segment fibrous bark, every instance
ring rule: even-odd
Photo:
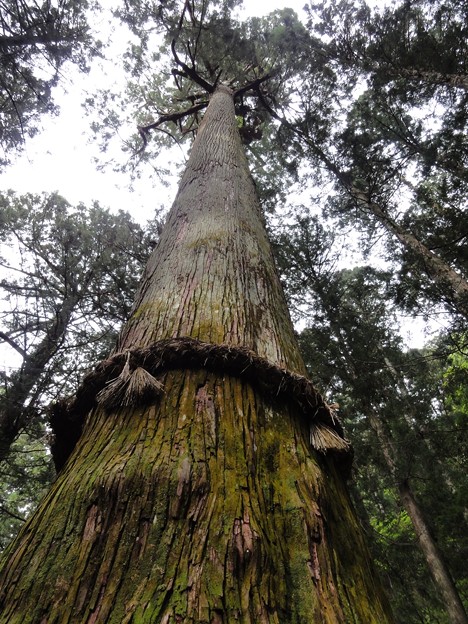
[[[165,392],[150,405],[118,407],[111,410],[98,406],[88,415],[81,438],[49,495],[8,552],[0,577],[0,624],[54,623],[257,623],[384,623],[393,621],[377,581],[345,487],[332,459],[312,450],[308,427],[295,404],[256,391],[253,381],[219,370],[185,369],[182,361],[178,369],[165,371],[159,378]],[[123,352],[147,348],[164,339],[187,337],[213,345],[230,345],[250,351],[271,364],[301,376],[305,374],[263,224],[263,220],[235,122],[232,94],[223,86],[212,97],[159,244],[149,262],[132,314],[122,333],[117,350]]]

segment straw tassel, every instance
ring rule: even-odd
[[[156,379],[147,371],[143,367],[138,367],[132,372],[130,372],[130,353],[127,353],[126,363],[118,377],[108,382],[104,388],[96,396],[98,403],[107,409],[113,409],[121,406],[140,405],[149,403],[162,393],[163,389],[163,384]]]
[[[311,424],[310,431],[310,441],[312,446],[319,452],[326,453],[329,451],[337,451],[342,452],[349,451],[351,447],[349,442],[343,438],[334,430],[326,425],[319,422],[315,422]]]
[[[164,388],[163,384],[152,376],[148,371],[141,367],[137,367],[130,376],[126,384],[125,394],[122,401],[122,405],[126,406],[133,405],[139,405],[151,403],[156,397],[162,394]]]

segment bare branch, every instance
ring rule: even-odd
[[[13,340],[6,334],[4,332],[0,331],[0,339],[1,339],[8,344],[19,353],[22,357],[26,359],[27,358],[27,354],[25,350],[23,349]]]
[[[234,98],[238,97],[249,91],[257,91],[259,86],[274,76],[276,72],[272,72],[260,77],[244,86],[238,89],[234,93]]]
[[[181,67],[186,77],[191,79],[209,93],[213,93],[215,89],[213,85],[204,80],[194,69],[189,67],[178,57],[175,47],[176,43],[175,39],[172,40],[171,48],[173,55],[175,61],[179,67]]]
[[[139,154],[146,148],[148,140],[148,135],[151,130],[156,129],[162,124],[168,122],[176,122],[203,109],[208,105],[208,101],[204,101],[189,108],[183,111],[161,115],[158,120],[148,125],[138,127],[138,131],[143,141],[143,146],[138,150],[136,154]]]
[[[3,513],[13,518],[22,522],[26,522],[25,518],[18,515],[14,513],[5,507],[6,506],[1,505],[0,508],[0,513]]]

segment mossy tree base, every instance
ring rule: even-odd
[[[165,378],[165,394],[156,405],[136,411],[129,409],[110,414],[94,412],[70,461],[37,514],[25,528],[3,571],[0,622],[6,624],[125,623],[220,622],[283,623],[383,623],[391,621],[373,574],[346,492],[330,466],[318,465],[325,461],[311,450],[307,428],[284,407],[259,400],[249,384],[234,378],[221,378],[207,371],[172,371]]]

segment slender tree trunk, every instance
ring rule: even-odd
[[[461,74],[445,73],[433,71],[400,67],[396,69],[389,68],[386,70],[389,76],[396,78],[405,78],[412,81],[434,84],[445,85],[449,87],[454,87],[468,90],[468,76],[465,74]],[[380,69],[376,65],[375,70]]]
[[[355,199],[376,217],[379,222],[399,240],[402,244],[413,252],[422,261],[428,274],[434,282],[450,292],[450,296],[455,307],[463,314],[468,317],[468,282],[463,276],[454,270],[442,259],[423,244],[419,239],[388,216],[382,208],[374,202],[369,200],[366,194],[353,186],[349,191]]]
[[[277,115],[272,109],[268,107],[270,114],[283,123],[295,134],[308,145],[314,155],[338,181],[343,188],[357,203],[365,211],[373,215],[377,220],[390,234],[394,236],[422,262],[429,277],[447,293],[447,297],[456,310],[468,318],[468,282],[465,276],[455,271],[452,267],[420,241],[414,234],[406,229],[388,215],[379,204],[371,200],[366,192],[351,184],[349,178],[306,133],[300,130]]]
[[[40,381],[44,373],[44,369],[56,353],[58,348],[66,333],[72,316],[79,299],[76,295],[72,295],[64,300],[60,311],[46,330],[46,335],[30,354],[24,353],[24,361],[19,371],[14,375],[5,392],[0,398],[0,461],[5,460],[9,453],[12,444],[26,425],[34,412],[27,404],[32,390]]]
[[[369,409],[368,416],[370,424],[378,436],[386,463],[394,479],[397,486],[401,502],[413,525],[419,545],[424,556],[434,582],[440,593],[452,624],[468,624],[468,619],[456,588],[443,556],[434,539],[425,517],[414,496],[408,480],[400,477],[395,461],[396,453],[393,443],[379,418]]]
[[[407,403],[408,408],[403,411],[402,415],[410,431],[414,432],[429,455],[430,461],[437,465],[441,480],[451,495],[457,495],[457,489],[446,469],[446,465],[435,449],[431,441],[420,427],[416,428],[415,424],[417,421],[411,400],[406,385],[404,375],[400,372],[398,372],[392,362],[387,357],[382,354],[384,361],[390,372],[399,391]],[[468,508],[464,505],[463,513],[465,520],[468,520]]]
[[[179,368],[163,374],[164,394],[148,406],[122,406],[107,412],[99,406],[89,414],[81,439],[49,495],[6,554],[0,576],[0,624],[130,623],[341,623],[384,624],[392,621],[342,480],[330,459],[311,449],[308,425],[292,405],[259,391],[256,385],[223,370],[185,369],[183,355]],[[160,242],[148,265],[131,318],[121,334],[119,350],[143,348],[168,337],[185,337],[252,350],[261,357],[302,375],[304,370],[269,247],[260,210],[236,126],[231,92],[221,86],[211,99]]]

